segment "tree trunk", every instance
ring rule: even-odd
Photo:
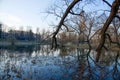
[[[105,39],[105,33],[107,30],[110,24],[116,15],[117,12],[119,8],[120,3],[119,0],[115,0],[112,5],[110,14],[103,27],[100,34],[101,35],[100,42],[96,50],[97,51],[96,62],[100,61],[99,60],[99,59],[101,52],[103,45],[104,47]]]

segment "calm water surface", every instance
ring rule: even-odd
[[[91,51],[89,55],[87,54],[88,52],[88,50],[84,49],[64,48],[66,47],[55,50],[50,50],[50,47],[46,45],[44,46],[40,46],[36,47],[32,46],[12,47],[1,47],[0,52],[0,80],[120,80],[120,58],[119,56],[120,52],[115,52],[109,51],[107,52],[103,51],[100,58],[100,61],[96,63],[95,61],[96,53],[95,51]]]

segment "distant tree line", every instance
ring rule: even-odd
[[[3,30],[3,26],[4,28],[3,24],[0,24],[0,41],[13,41],[11,42],[18,41],[34,41],[44,44],[50,44],[52,41],[51,37],[52,33],[48,30],[47,31],[44,29],[40,32],[38,28],[36,29],[36,33],[33,33],[32,29],[26,30],[28,31],[23,31],[22,29],[20,30],[15,30],[11,29],[7,31]],[[82,44],[87,43],[88,40],[86,39],[90,36],[86,36],[89,34],[87,33],[82,33],[71,31],[72,32],[60,31],[62,32],[58,33],[57,38],[58,44],[65,44],[69,43],[78,44]],[[110,36],[111,41],[113,41],[115,42],[118,38],[118,43],[120,39],[120,33],[116,33],[115,32],[114,26],[111,26],[107,31],[108,34],[112,36]],[[99,32],[101,31],[97,31],[97,34],[96,32],[95,36],[92,37],[90,42],[96,44],[97,46],[99,39]],[[108,40],[106,40],[106,44],[107,43],[111,42]],[[117,38],[115,35],[117,34]],[[106,38],[109,39],[109,38],[110,37]],[[79,29],[78,31],[80,31]]]
[[[30,29],[29,31],[17,30],[12,30],[12,29],[7,32],[3,31],[2,28],[2,24],[0,24],[0,40],[14,40],[27,41],[41,41],[42,39],[41,40],[41,35],[37,33],[32,33],[34,32]]]

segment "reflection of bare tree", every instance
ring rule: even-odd
[[[120,79],[120,73],[118,67],[119,61],[118,63],[119,52],[117,52],[117,54],[115,58],[115,63],[113,68],[113,72],[112,75],[114,80],[116,80]],[[119,64],[119,66],[120,66],[120,65]]]
[[[50,51],[50,46],[48,45],[42,45],[41,48],[40,53],[43,55],[49,55]]]
[[[83,52],[82,51],[83,55],[88,56],[83,58],[82,53],[80,56],[81,51],[83,50],[79,51],[81,50],[79,48],[78,53],[79,58],[78,56],[79,63],[78,72],[76,75],[78,76],[74,78],[77,80],[84,80],[82,79],[87,80],[110,80],[108,79],[113,80],[119,80],[120,78],[120,74],[119,76],[120,72],[120,69],[119,71],[120,66],[119,61],[119,56],[120,52],[117,52],[117,54],[114,52],[109,52],[111,53],[104,51],[103,55],[104,54],[103,56],[101,53],[101,59],[100,57],[99,62],[98,64],[95,60],[95,57],[92,56],[94,55],[94,51],[88,50],[88,52]],[[112,67],[113,69],[110,68]],[[92,52],[93,54],[91,54]]]
[[[0,50],[2,52],[0,53],[4,53],[4,54],[0,54],[0,64],[1,64],[0,68],[3,67],[2,68],[4,71],[5,76],[3,79],[3,75],[1,78],[1,72],[0,75],[0,79],[3,80],[10,79],[6,78],[13,75],[9,73],[12,72],[13,72],[17,78],[21,79],[22,76],[23,78],[25,73],[27,78],[28,77],[31,80],[32,80],[34,76],[37,77],[38,80],[40,75],[41,76],[43,74],[39,72],[43,69],[39,69],[41,66],[46,68],[50,66],[50,65],[54,66],[59,67],[60,71],[60,74],[63,74],[61,79],[65,79],[66,80],[66,77],[71,77],[71,74],[70,69],[72,71],[74,67],[75,73],[74,71],[72,75],[73,76],[73,80],[109,80],[119,80],[120,74],[120,64],[119,60],[120,56],[120,52],[110,52],[102,51],[104,52],[101,56],[99,60],[99,63],[95,62],[95,57],[94,55],[96,54],[95,51],[90,50],[86,49],[80,49],[78,48],[77,50],[73,49],[66,47],[68,48],[63,48],[63,50],[61,50],[61,54],[58,49],[58,54],[60,54],[60,55],[54,57],[54,55],[52,55],[49,56],[50,53],[47,54],[43,52],[44,55],[47,55],[44,57],[38,54],[43,54],[41,53],[36,53],[36,54],[33,52],[35,55],[39,55],[37,56],[32,57],[26,53],[21,53],[23,54],[16,52],[9,52],[4,50]],[[44,46],[43,51],[49,51],[49,46]],[[55,74],[59,73],[58,70],[55,72],[54,72]],[[35,65],[39,66],[36,69]],[[53,51],[53,54],[57,53],[54,51]],[[3,63],[5,66],[5,67],[2,65]],[[29,68],[29,71],[26,70]],[[76,69],[77,67],[77,71],[76,73]],[[11,80],[14,78],[12,77],[11,79]],[[63,57],[59,56],[62,55]],[[51,68],[54,69],[54,67]],[[45,77],[47,76],[45,75],[44,75]],[[57,79],[53,78],[54,79],[56,80]],[[78,60],[77,58],[78,56]],[[27,68],[26,66],[27,64]],[[49,70],[48,72],[50,72]],[[52,76],[54,77],[54,75]],[[42,50],[42,47],[41,48]],[[29,64],[31,65],[28,65]],[[33,70],[35,71],[32,71]],[[45,79],[43,78],[45,80],[46,78]]]
[[[84,61],[82,60],[81,60],[82,58],[83,60],[86,55],[84,49],[79,49],[78,47],[77,52],[78,60],[81,61],[79,60]]]
[[[79,64],[78,71],[78,75],[77,73],[78,77],[75,77],[80,80],[84,79],[84,73],[86,69],[87,66],[86,61],[86,54],[84,50],[85,49],[77,49],[78,62]]]
[[[66,58],[64,57],[68,55],[67,50],[67,48],[63,47],[61,49],[60,47],[60,52],[59,54],[62,58]]]

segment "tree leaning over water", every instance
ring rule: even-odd
[[[85,9],[84,7],[88,7],[86,8],[89,10],[89,9],[90,8],[85,5],[89,5],[93,6],[92,5],[97,3],[97,0],[92,1],[94,0],[61,0],[64,2],[65,10],[64,9],[64,8],[58,6],[60,5],[55,6],[61,9],[62,11],[62,12],[58,14],[57,11],[54,10],[56,9],[52,10],[54,12],[50,12],[50,11],[47,13],[53,14],[60,18],[60,20],[54,33],[53,32],[52,41],[52,48],[56,48],[57,46],[57,34],[59,33],[63,26],[67,29],[68,32],[70,28],[68,24],[70,24],[70,22],[68,22],[69,20],[73,22],[71,25],[73,25],[73,24],[75,20],[76,19],[72,17],[82,17],[84,14],[88,14],[88,16],[92,16],[94,17],[93,15],[95,14],[96,15],[95,17],[100,14],[97,14],[97,15],[94,13],[94,8],[93,11],[89,12],[86,10]],[[107,18],[106,18],[104,23],[101,25],[99,25],[103,27],[101,27],[94,32],[93,36],[97,34],[97,32],[99,32],[99,36],[98,45],[96,49],[97,54],[96,61],[99,61],[99,59],[101,52],[102,48],[106,49],[107,51],[107,48],[105,44],[106,39],[108,39],[105,37],[109,37],[108,38],[110,42],[110,43],[114,43],[118,44],[119,47],[120,45],[118,41],[114,42],[111,40],[111,36],[107,33],[107,31],[114,19],[118,19],[119,23],[120,21],[120,14],[119,16],[120,12],[119,14],[120,6],[120,0],[112,0],[114,1],[110,4],[108,0],[99,0],[103,2],[108,6],[111,8],[107,10],[105,10],[103,8],[103,13],[107,12],[106,11],[110,12],[107,14]],[[87,17],[84,21],[83,19],[84,18],[80,18],[80,20],[82,20],[85,22],[83,23],[78,23],[78,26],[82,27],[86,27],[87,25],[91,25],[87,23]],[[88,36],[87,41],[89,41],[89,45],[90,43],[90,39],[92,39],[88,37],[92,35],[88,34],[90,35]],[[92,32],[91,30],[93,26],[92,24],[91,29],[89,26],[89,31]],[[87,13],[92,13],[92,15],[90,15]],[[96,24],[94,24],[98,26],[97,23],[97,22],[96,20]],[[98,19],[95,19],[98,20],[99,22],[99,17]],[[76,29],[77,30],[74,26],[74,30]],[[83,30],[79,31],[82,32],[83,32]],[[97,9],[97,5],[95,5],[96,7]],[[72,27],[73,29],[73,26],[71,26]],[[95,23],[94,21],[93,23]],[[86,29],[88,29],[87,27]],[[84,2],[84,5],[83,4]],[[89,46],[90,48],[90,45]]]
[[[98,55],[97,54],[96,61],[100,60],[99,59],[102,47],[104,47],[105,40],[106,32],[110,24],[115,17],[119,18],[120,20],[120,16],[117,15],[120,5],[120,0],[115,0],[112,4],[111,6],[107,1],[106,3],[111,7],[111,11],[109,16],[105,23],[104,24],[103,28],[101,29],[100,36],[101,36],[99,44],[96,50]],[[106,0],[102,0],[104,1]]]

